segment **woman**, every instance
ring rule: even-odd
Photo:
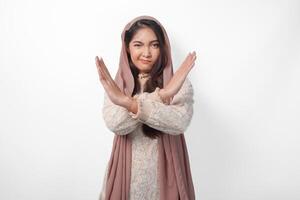
[[[165,30],[158,20],[149,16],[141,16],[134,19],[126,25],[122,33],[122,47],[119,66],[115,79],[112,78],[102,58],[95,57],[100,81],[105,90],[103,113],[104,120],[108,128],[115,133],[112,152],[106,171],[100,196],[100,200],[140,200],[144,199],[155,200],[195,199],[194,191],[187,149],[183,132],[185,131],[191,120],[193,112],[193,89],[191,83],[186,77],[194,65],[196,58],[195,52],[189,54],[173,76],[173,70],[169,40]]]

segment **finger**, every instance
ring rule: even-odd
[[[95,62],[98,69],[99,68],[101,67],[100,61],[97,55],[95,58]],[[100,56],[100,58],[101,58],[101,57]]]
[[[95,58],[96,67],[98,68],[99,64],[99,59],[97,55]]]
[[[194,50],[193,53],[191,55],[191,60],[195,60],[196,56],[196,52]]]
[[[188,72],[194,67],[195,63],[194,63],[189,67]]]
[[[109,81],[112,86],[117,87],[119,87],[117,85],[111,76],[103,60],[103,58],[101,61],[103,66],[104,67],[102,67],[104,72],[106,76],[108,81]]]
[[[196,58],[196,55],[194,55],[190,64],[188,67],[188,72],[194,67]]]
[[[193,67],[195,64],[195,60],[193,60],[188,66],[189,69]]]
[[[192,55],[190,54],[192,53],[188,53],[188,54],[184,60],[182,64],[182,65],[186,65],[186,62],[187,64],[190,60]]]
[[[194,62],[196,60],[197,56],[195,54],[192,60]]]
[[[191,59],[193,55],[191,55],[193,54],[189,52],[188,57],[187,55],[187,59]]]
[[[187,75],[191,69],[195,64],[195,61],[193,57],[193,60],[188,61],[180,71],[182,71],[182,73]]]
[[[105,81],[106,79],[106,78],[101,65],[100,62],[99,58],[97,56],[96,58],[96,63],[99,76],[100,80],[101,81]]]
[[[104,73],[107,78],[110,82],[114,82],[105,64],[102,58],[100,61],[100,63],[101,65]]]
[[[194,50],[191,54],[190,62],[192,63],[193,62],[196,60],[196,52]]]
[[[190,54],[190,57],[185,61],[184,66],[188,68],[193,64],[194,64],[194,63],[196,59],[196,57],[194,53]]]
[[[107,81],[103,81],[102,84],[105,91],[108,92],[110,89],[111,88]]]
[[[195,58],[196,56],[196,52],[194,50],[193,55]]]
[[[101,72],[101,68],[97,69],[100,71],[98,72],[100,81],[105,81],[105,78],[102,71]]]
[[[99,63],[99,68],[101,72],[101,74],[103,78],[106,82],[106,85],[112,87],[116,86],[114,84],[114,81],[113,83],[110,75],[108,71],[104,69],[106,69],[106,66],[102,58],[100,58]]]
[[[101,66],[100,65],[98,56],[96,56],[95,61],[97,69],[99,76],[103,76],[100,74],[102,73],[101,70]]]
[[[104,75],[104,73],[101,66],[100,66],[98,62],[99,62],[99,57],[98,59],[97,57],[98,61],[96,61],[97,65],[97,68],[99,76],[100,81],[105,91],[108,91],[109,90],[109,86],[106,79]]]
[[[103,60],[101,56],[100,58],[96,58],[96,61],[98,65],[98,67],[102,69],[102,71],[103,71],[102,67],[103,69],[103,64],[102,60]]]
[[[103,60],[104,59],[100,59],[100,62],[101,68],[107,80],[111,86],[116,86],[116,84],[112,78]]]

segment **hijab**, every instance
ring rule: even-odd
[[[184,133],[177,135],[172,135],[163,133],[158,138],[158,183],[160,196],[160,200],[194,200],[195,196],[193,183],[191,173],[188,152],[185,140]],[[127,135],[119,135],[115,134],[110,159],[108,165],[108,171],[105,194],[105,200],[128,200],[130,188],[131,174],[132,145],[131,138]],[[166,31],[159,21],[153,17],[144,15],[135,18],[126,25],[122,32],[122,47],[120,55],[119,66],[117,73],[114,80],[118,86],[127,96],[131,96],[134,88],[134,78],[129,65],[124,38],[125,38],[125,32],[137,21],[141,19],[147,19],[155,21],[162,29],[165,37],[166,49],[168,58],[168,62],[163,71],[163,85],[166,86],[173,76],[173,69],[170,44]]]

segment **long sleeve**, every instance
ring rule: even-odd
[[[164,104],[158,95],[159,87],[154,92],[150,93],[145,92],[136,97],[138,105],[138,111],[136,114],[129,112],[130,116],[134,119],[137,119],[143,123],[151,127],[166,133],[174,135],[182,134],[187,128],[192,118],[193,112],[193,102],[194,104],[193,95],[193,88],[190,81],[186,78],[181,88],[178,92],[174,97],[172,101],[169,105]]]
[[[115,133],[119,135],[124,135],[128,134],[134,130],[138,125],[140,123],[138,120],[133,118],[129,115],[129,111],[125,108],[121,106],[114,104],[109,98],[105,92],[104,97],[104,102],[103,106],[102,111],[103,118],[108,129]]]

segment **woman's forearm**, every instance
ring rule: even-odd
[[[131,97],[127,96],[125,96],[123,101],[120,106],[121,106],[125,108],[129,111],[135,114],[137,113],[138,109],[138,105],[137,100]],[[163,102],[169,104],[170,102],[170,98],[168,97],[166,97],[166,93],[165,93],[164,89],[160,89],[158,92],[159,97],[161,98]]]

